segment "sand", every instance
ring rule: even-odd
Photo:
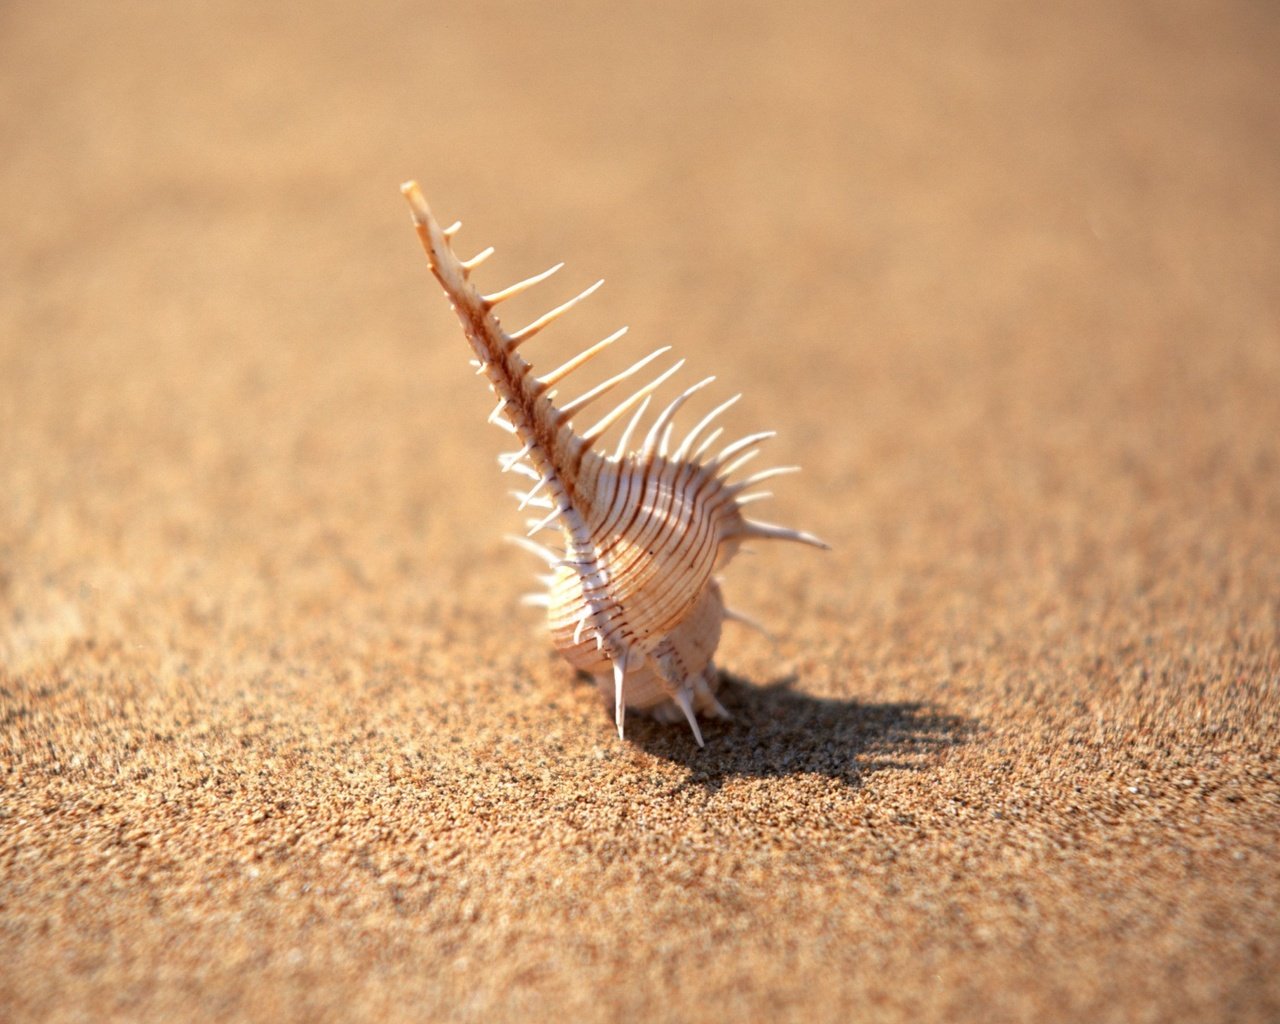
[[[7,1021],[614,1021],[1264,1021],[1280,1019],[1280,315],[1280,18],[1267,3],[827,4],[457,5],[9,4],[0,21],[0,528],[0,1017]],[[671,343],[719,399],[742,390],[731,430],[778,429],[768,457],[806,472],[778,482],[769,517],[824,535],[832,552],[767,544],[729,568],[725,593],[775,635],[728,626],[719,656],[732,723],[707,724],[705,751],[681,728],[634,722],[620,743],[595,693],[551,651],[535,611],[518,605],[536,566],[501,539],[521,521],[494,462],[507,438],[483,422],[491,404],[414,238],[397,185],[416,176],[442,218],[464,220],[460,250],[499,249],[479,278],[495,288],[564,258],[569,267],[508,316],[532,315],[603,275],[607,287],[529,351],[545,367],[627,322],[620,360]]]

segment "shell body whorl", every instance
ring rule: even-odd
[[[747,519],[741,512],[746,501],[767,495],[743,493],[755,485],[795,467],[767,470],[736,482],[730,479],[772,434],[755,434],[725,446],[713,457],[704,457],[721,432],[707,428],[736,398],[715,408],[672,449],[674,415],[711,377],[685,390],[656,417],[642,443],[633,449],[628,445],[657,388],[683,364],[678,363],[632,393],[593,426],[579,433],[572,421],[578,411],[632,377],[668,350],[660,350],[566,404],[556,405],[551,387],[622,336],[621,330],[541,378],[514,349],[594,290],[597,285],[511,335],[503,330],[492,310],[500,302],[551,275],[552,270],[498,293],[482,296],[469,281],[470,271],[493,251],[463,262],[454,255],[449,241],[458,228],[440,229],[414,182],[402,186],[432,269],[450,301],[499,402],[490,419],[517,437],[521,449],[501,459],[502,465],[535,481],[520,503],[543,511],[521,544],[540,556],[548,566],[545,594],[532,595],[529,603],[545,605],[552,643],[571,664],[590,675],[613,708],[620,737],[627,708],[668,720],[686,719],[701,746],[698,714],[728,716],[715,697],[718,679],[713,660],[727,612],[716,575],[746,538],[785,539],[826,547],[809,534]],[[594,450],[604,433],[629,412],[633,414],[613,457]],[[556,525],[563,544],[557,551],[527,539]]]

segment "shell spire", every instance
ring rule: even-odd
[[[770,469],[736,482],[731,478],[773,433],[754,434],[724,446],[714,457],[703,458],[716,445],[722,431],[705,432],[738,396],[713,409],[673,448],[675,414],[715,378],[707,378],[682,391],[650,424],[637,451],[630,448],[657,390],[683,367],[682,359],[661,370],[649,368],[670,352],[662,347],[575,398],[557,406],[550,391],[623,336],[625,327],[540,377],[517,349],[600,287],[601,281],[510,334],[495,316],[494,307],[551,277],[563,264],[493,293],[483,294],[470,281],[470,273],[494,252],[490,247],[467,261],[457,258],[451,243],[461,224],[440,228],[415,181],[401,186],[432,270],[449,300],[498,403],[489,419],[516,437],[519,449],[499,458],[504,472],[515,471],[533,482],[526,492],[516,492],[521,507],[535,510],[525,537],[515,539],[548,565],[547,592],[525,599],[546,607],[553,643],[575,667],[592,675],[612,711],[621,738],[628,708],[668,721],[687,721],[699,746],[704,745],[697,715],[728,716],[714,695],[720,682],[712,661],[725,618],[743,618],[725,609],[716,575],[746,539],[781,539],[827,548],[811,534],[745,518],[742,506],[769,495],[749,489],[796,467]],[[635,389],[589,427],[577,430],[577,414],[623,385]],[[605,432],[631,414],[612,457],[595,450]],[[543,546],[533,538],[556,524],[561,531],[562,551]]]

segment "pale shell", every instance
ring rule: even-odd
[[[515,471],[535,481],[520,503],[547,511],[518,542],[545,560],[547,593],[531,596],[530,603],[546,605],[553,644],[573,666],[593,676],[606,702],[612,704],[620,738],[627,707],[664,720],[687,720],[699,745],[703,743],[697,715],[728,716],[716,698],[718,676],[713,661],[725,618],[742,618],[726,609],[715,573],[730,560],[741,542],[751,538],[791,540],[826,548],[810,534],[744,518],[742,505],[764,495],[747,489],[796,467],[770,469],[731,483],[730,479],[773,433],[752,434],[706,457],[722,431],[707,429],[737,396],[713,409],[673,448],[673,417],[688,399],[715,378],[708,378],[685,390],[658,415],[635,450],[629,446],[655,391],[683,365],[681,360],[639,388],[587,430],[577,433],[571,421],[578,411],[631,378],[669,350],[661,348],[576,399],[556,405],[551,388],[622,336],[625,327],[541,378],[515,349],[596,289],[601,282],[514,333],[507,334],[492,311],[496,305],[552,275],[559,266],[499,292],[482,296],[469,280],[470,272],[492,253],[491,247],[468,261],[458,260],[450,245],[459,225],[440,229],[415,182],[402,185],[433,272],[452,305],[499,402],[489,419],[519,438],[520,450],[500,458],[504,471]],[[612,457],[593,450],[605,432],[629,412],[633,412]],[[553,550],[529,539],[554,525],[561,529],[563,550]]]

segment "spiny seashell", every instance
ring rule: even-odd
[[[571,401],[557,403],[552,388],[624,335],[625,327],[552,371],[537,377],[516,349],[599,287],[601,281],[512,334],[505,331],[492,311],[499,303],[550,277],[561,265],[498,292],[482,295],[469,281],[471,271],[494,252],[490,247],[469,260],[458,260],[450,243],[460,224],[440,229],[415,182],[401,186],[433,272],[454,308],[498,403],[489,420],[516,436],[520,448],[499,458],[504,471],[516,471],[534,481],[519,504],[547,510],[518,541],[548,565],[546,594],[531,595],[530,602],[546,606],[553,643],[572,665],[592,675],[606,702],[612,701],[618,733],[622,738],[627,707],[670,721],[685,717],[701,747],[698,713],[729,717],[715,696],[719,681],[713,662],[724,618],[743,618],[725,608],[715,574],[748,538],[781,539],[827,547],[810,534],[744,518],[742,506],[769,494],[747,491],[764,480],[797,469],[783,466],[730,482],[772,432],[753,434],[723,447],[714,457],[706,457],[722,431],[707,429],[740,395],[713,408],[673,449],[673,417],[689,398],[715,379],[710,377],[686,389],[655,418],[637,449],[629,446],[656,390],[684,365],[681,360],[643,385],[590,427],[578,433],[572,422],[581,410],[636,375],[670,350],[663,347]],[[634,409],[612,457],[594,450],[607,430]],[[562,550],[553,550],[529,539],[557,524],[562,535]]]

